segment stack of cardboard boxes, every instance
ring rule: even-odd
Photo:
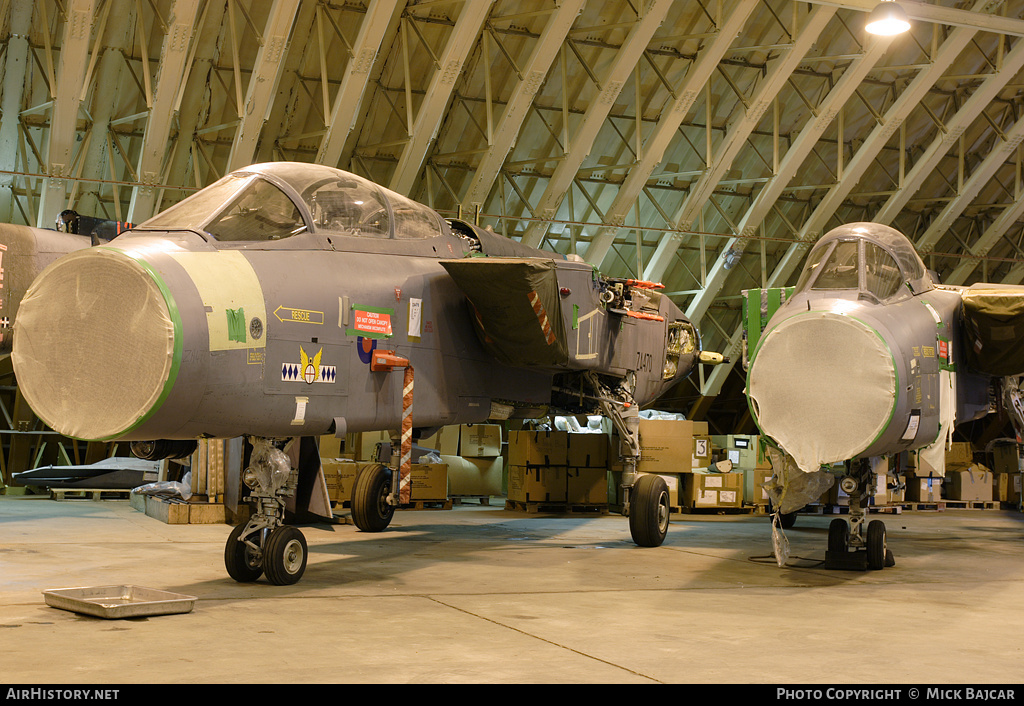
[[[908,466],[905,475],[905,498],[907,502],[916,503],[938,503],[942,498],[942,487],[945,475],[945,467],[941,465],[937,466],[928,462],[919,452],[909,452],[908,457]]]
[[[993,458],[993,500],[1014,505],[1020,506],[1022,499],[1022,469],[1018,443],[1004,443],[995,445],[992,450]]]
[[[769,497],[762,485],[772,477],[773,473],[770,463],[761,449],[759,435],[725,435],[711,437],[716,454],[723,461],[731,461],[734,472],[743,474],[743,505],[766,508],[769,503]]]
[[[974,462],[972,445],[968,442],[956,442],[946,451],[943,488],[945,500],[992,502],[993,498],[992,472],[985,466]]]
[[[490,424],[470,424],[442,428],[435,436],[419,440],[423,448],[437,449],[443,462],[447,465],[449,496],[463,498],[467,497],[486,498],[503,494],[502,486],[504,461],[502,450],[502,430],[500,425]]]
[[[639,473],[657,474],[665,480],[669,490],[671,507],[679,509],[721,507],[741,507],[743,492],[743,476],[739,473],[707,473],[712,459],[712,445],[707,423],[688,420],[642,418],[639,423],[641,453],[637,469]],[[615,497],[614,505],[621,506],[621,464],[618,459],[618,437],[613,440],[609,480],[609,497]]]
[[[351,500],[353,487],[358,473],[369,464],[376,463],[377,445],[391,440],[388,431],[355,433],[346,435],[343,449],[341,439],[329,435],[321,436],[319,442],[321,462],[330,500],[338,505],[348,506]],[[447,464],[413,463],[410,470],[411,486],[411,501],[418,502],[445,501],[448,497]],[[381,459],[382,463],[388,464],[391,459]]]
[[[607,481],[609,450],[609,435],[602,433],[572,433],[565,431],[541,431],[521,430],[510,432],[508,453],[509,461],[507,498],[512,503],[534,503],[601,506],[607,505]]]

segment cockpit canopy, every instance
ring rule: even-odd
[[[425,206],[358,176],[328,166],[306,163],[277,162],[253,165],[233,172],[141,224],[138,230],[192,230],[206,234],[219,241],[275,241],[307,231],[379,239],[423,239],[441,235],[449,230],[437,213]]]
[[[797,292],[828,290],[850,291],[868,295],[880,301],[886,301],[904,294],[915,294],[931,289],[933,285],[922,260],[906,237],[893,228],[878,223],[863,222],[843,225],[825,234],[811,250],[796,287]]]

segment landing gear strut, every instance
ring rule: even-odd
[[[826,569],[877,570],[895,565],[893,554],[887,547],[885,524],[880,520],[871,520],[864,529],[866,516],[865,505],[868,498],[867,490],[871,474],[870,463],[865,459],[851,463],[849,473],[840,480],[840,488],[849,495],[850,521],[839,518],[833,519],[829,526],[825,565]]]
[[[638,474],[636,470],[640,455],[639,432],[639,409],[625,383],[613,390],[602,383],[594,373],[588,373],[587,378],[594,390],[594,396],[604,415],[611,419],[620,436],[620,460],[624,463],[621,484],[623,492],[623,505],[622,514],[628,517],[631,536],[634,542],[641,547],[656,547],[663,543],[667,535],[670,512],[669,492],[665,480],[659,476],[650,474]]]
[[[305,538],[297,528],[284,524],[285,500],[294,495],[298,482],[298,472],[292,469],[288,456],[269,439],[252,439],[253,449],[249,466],[243,474],[243,480],[251,490],[249,500],[254,506],[250,521],[235,527],[230,534],[225,546],[224,556],[227,573],[236,581],[246,583],[255,581],[263,574],[270,583],[277,585],[295,584],[302,576],[306,567],[308,552]]]

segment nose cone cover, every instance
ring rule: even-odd
[[[137,425],[160,405],[173,383],[181,355],[175,353],[175,307],[159,276],[145,265],[114,249],[96,248],[67,255],[42,272],[30,288],[21,305],[15,331],[12,358],[19,386],[30,406],[45,423],[65,435],[83,439],[106,439],[118,436]]]
[[[784,320],[765,336],[751,364],[748,380],[748,389],[760,429],[782,446],[805,472],[817,471],[820,466],[854,458],[867,449],[888,426],[896,403],[897,374],[893,357],[886,343],[876,331],[854,318],[830,312],[807,312]]]

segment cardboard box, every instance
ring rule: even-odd
[[[937,478],[942,479],[945,475],[945,466],[938,466],[927,463],[921,456],[919,451],[912,451],[908,453],[908,465],[906,474],[908,477],[929,478]]]
[[[353,454],[356,460],[365,461],[373,460],[377,445],[382,442],[390,442],[390,431],[376,431],[374,432],[363,432],[346,434],[345,447],[346,452]],[[390,459],[382,459],[382,463],[388,463]],[[323,452],[320,457],[324,457]]]
[[[510,465],[509,469],[508,488],[507,498],[512,501],[521,502],[567,502],[567,466],[532,466]]]
[[[609,460],[610,437],[605,433],[570,433],[568,437],[567,462],[568,467],[583,468],[596,468],[607,469]]]
[[[503,458],[499,456],[495,458],[466,458],[458,456],[442,455],[442,460],[448,467],[448,490],[449,496],[481,496],[502,495],[503,465]]]
[[[1019,504],[1022,499],[1022,475],[1019,473],[999,473],[994,475],[994,500],[1009,503]]]
[[[682,475],[682,485],[681,502],[684,507],[695,508],[709,508],[720,507],[729,508],[742,506],[744,487],[744,475],[740,473],[704,473],[694,472]]]
[[[970,466],[973,462],[973,448],[970,442],[953,442],[948,450],[946,450],[946,467]]]
[[[993,477],[991,471],[979,464],[974,464],[966,469],[960,470],[947,471],[945,478],[945,497],[951,500],[974,501],[993,501]]]
[[[564,431],[522,431],[509,432],[509,466],[545,466],[568,467],[568,451],[569,433]]]
[[[411,500],[448,500],[448,487],[447,464],[440,464],[411,464],[410,472],[411,484],[411,491],[410,496]]]
[[[761,452],[758,435],[713,435],[711,439],[713,446],[720,450],[721,460],[729,460],[733,462],[734,467],[742,470],[751,469],[770,469],[770,464],[766,456]]]
[[[687,420],[657,420],[641,419],[639,423],[641,454],[637,470],[641,472],[656,473],[660,475],[691,472],[693,468],[710,465],[711,455],[711,439],[707,432],[707,423]]]
[[[943,479],[931,477],[907,477],[906,482],[905,497],[908,502],[938,502],[942,496],[941,494]]]
[[[608,500],[607,478],[608,474],[607,470],[603,468],[575,468],[569,467],[567,471],[567,502],[573,504],[607,504]]]
[[[323,435],[319,437],[318,444],[319,455],[323,459],[336,458],[340,458],[343,452],[343,445],[344,439],[331,435]]]
[[[493,424],[470,424],[459,426],[459,450],[458,455],[465,458],[493,458],[502,455],[502,441],[501,426]]]
[[[769,504],[769,497],[766,489],[761,485],[771,479],[774,472],[770,469],[762,469],[754,468],[752,469],[743,469],[744,481],[744,492],[743,499],[745,505],[765,505]]]
[[[997,474],[1006,473],[1016,473],[1021,470],[1017,444],[999,444],[992,447],[993,462],[992,471]]]
[[[460,432],[460,426],[447,426],[440,429],[432,435],[425,437],[421,437],[417,443],[420,447],[436,450],[441,456],[448,455],[456,456],[459,454]]]
[[[340,503],[350,500],[355,479],[361,464],[352,460],[323,458],[321,463],[328,492],[329,501]]]

